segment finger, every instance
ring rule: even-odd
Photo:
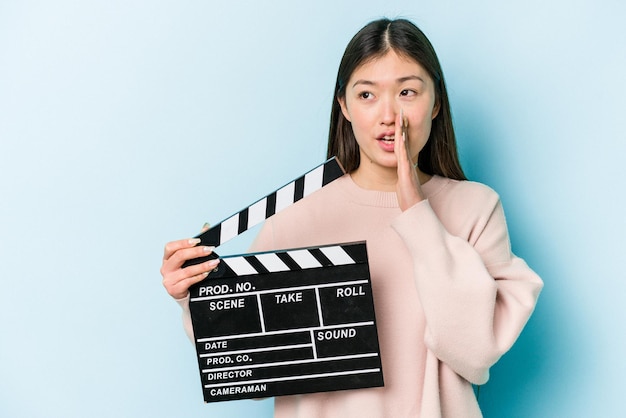
[[[163,259],[167,260],[174,254],[178,251],[182,249],[194,247],[202,241],[198,238],[193,238],[191,239],[186,239],[174,241],[170,242],[165,245],[164,251],[164,255]]]
[[[216,248],[212,246],[196,246],[189,248],[183,248],[176,251],[167,259],[163,263],[163,268],[166,272],[173,271],[182,267],[182,266],[186,261],[209,256]]]
[[[188,293],[191,286],[205,279],[210,274],[207,272],[194,276],[185,278],[173,284],[169,285],[164,282],[164,286],[166,290],[173,298],[177,299],[181,299],[185,297]]]
[[[412,166],[413,164],[410,151],[410,141],[408,135],[408,119],[405,119],[403,115],[402,116],[402,135],[403,141],[405,145],[406,158],[408,163]]]
[[[169,294],[175,298],[180,299],[186,295],[190,286],[201,281],[209,275],[218,265],[220,261],[219,259],[212,259],[212,260],[199,264],[180,269],[165,275],[162,283]]]
[[[213,271],[220,263],[220,259],[213,259],[197,264],[188,266],[184,268],[180,269],[181,278],[179,280],[199,275],[200,274]]]
[[[204,224],[201,230],[201,233],[203,233],[209,230],[210,228],[210,224],[208,223],[204,223]]]
[[[174,286],[178,283],[192,277],[205,273],[210,272],[216,268],[221,261],[218,259],[212,259],[204,262],[170,271],[163,274],[163,283],[165,287]]]
[[[402,108],[400,114],[396,116],[395,131],[395,136],[398,140],[394,141],[394,150],[396,154],[398,166],[399,169],[403,169],[406,165],[410,164],[408,147],[409,143],[407,136],[407,130],[405,125],[405,121]]]

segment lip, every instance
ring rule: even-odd
[[[381,150],[388,153],[394,153],[395,141],[390,141],[378,140],[377,143]]]
[[[395,130],[390,130],[392,131],[387,131],[380,134],[375,138],[378,140],[382,140],[384,137],[389,136],[394,136],[395,138]]]

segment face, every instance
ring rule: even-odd
[[[360,150],[360,167],[355,171],[366,172],[395,172],[397,161],[394,152],[394,140],[396,116],[402,111],[408,124],[408,134],[410,157],[414,163],[427,141],[430,133],[432,122],[438,111],[433,81],[423,67],[414,60],[400,56],[392,50],[385,55],[362,65],[353,72],[346,86],[345,97],[339,99],[343,115],[350,122]]]

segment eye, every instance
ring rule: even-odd
[[[409,89],[405,89],[400,92],[400,96],[407,97],[413,96],[417,94],[418,93],[414,90]]]
[[[367,100],[373,98],[373,94],[371,92],[365,91],[364,92],[360,92],[358,96],[359,96],[359,98]]]

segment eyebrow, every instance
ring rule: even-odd
[[[396,80],[396,84],[401,84],[407,81],[416,80],[425,83],[425,81],[422,77],[415,75],[411,75],[409,76],[401,77]],[[378,83],[368,80],[366,80],[360,79],[362,80],[358,80],[353,84],[353,88],[358,85],[367,85],[374,86]]]

